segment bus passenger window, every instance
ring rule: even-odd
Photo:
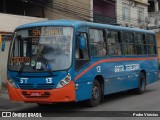
[[[106,47],[105,34],[103,30],[91,29],[89,30],[90,38],[90,47],[91,55],[95,57],[99,57],[106,56],[107,52],[106,54]]]
[[[136,50],[138,55],[142,55],[146,54],[147,51],[145,49],[145,38],[143,34],[135,34],[135,38]]]
[[[107,38],[108,42],[108,48],[109,52],[108,50],[109,54],[109,55],[114,56],[119,56],[123,53],[121,53],[122,46],[121,48],[122,43],[121,45],[121,41],[120,37],[119,32],[113,31],[108,31],[108,40]]]
[[[148,54],[156,54],[156,44],[154,36],[152,35],[147,34],[146,37],[146,42],[147,50]]]
[[[122,37],[124,49],[124,54],[127,55],[136,55],[135,46],[134,42],[133,33],[129,32],[123,31],[123,36]]]

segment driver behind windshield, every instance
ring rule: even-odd
[[[61,46],[54,44],[55,45],[48,46],[44,46],[44,48],[42,52],[43,55],[46,60],[47,60],[51,70],[63,70],[68,68],[70,64],[70,57],[68,53],[67,55],[67,51],[64,51],[63,46]]]

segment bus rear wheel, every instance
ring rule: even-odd
[[[145,72],[141,72],[139,77],[138,88],[136,89],[136,93],[139,94],[143,94],[145,92],[146,88],[146,77],[144,73]]]
[[[97,79],[96,81],[95,79],[94,84],[92,88],[92,93],[91,100],[90,98],[87,102],[87,105],[91,106],[89,107],[94,107],[98,105],[99,105],[101,98],[101,93],[102,95],[100,84]]]

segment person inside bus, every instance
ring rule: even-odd
[[[120,44],[115,44],[114,56],[115,55],[121,55],[121,49]]]
[[[105,56],[106,55],[106,51],[105,47],[103,43],[99,42],[97,45],[97,56]]]

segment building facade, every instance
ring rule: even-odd
[[[114,0],[93,0],[93,22],[104,23],[113,24],[117,22],[116,19],[116,1]]]
[[[149,5],[148,0],[93,0],[93,21],[96,22],[100,23],[119,24],[123,26],[134,27],[136,27],[146,29],[148,24],[148,7]]]
[[[44,12],[45,17],[49,19],[75,19],[88,21],[92,21],[93,19],[93,0],[51,0],[51,4],[46,6]]]
[[[124,26],[128,26],[132,27],[132,26],[134,27],[143,28],[145,29],[147,24],[146,19],[148,16],[148,4],[149,6],[148,0],[117,0],[116,7],[117,5],[116,9],[117,13],[117,23],[118,23]]]
[[[148,29],[151,29],[155,31],[156,32],[160,32],[160,10],[159,12],[160,8],[160,1],[156,0],[149,0],[150,5],[148,11],[149,15],[148,18],[149,20],[148,25]]]

